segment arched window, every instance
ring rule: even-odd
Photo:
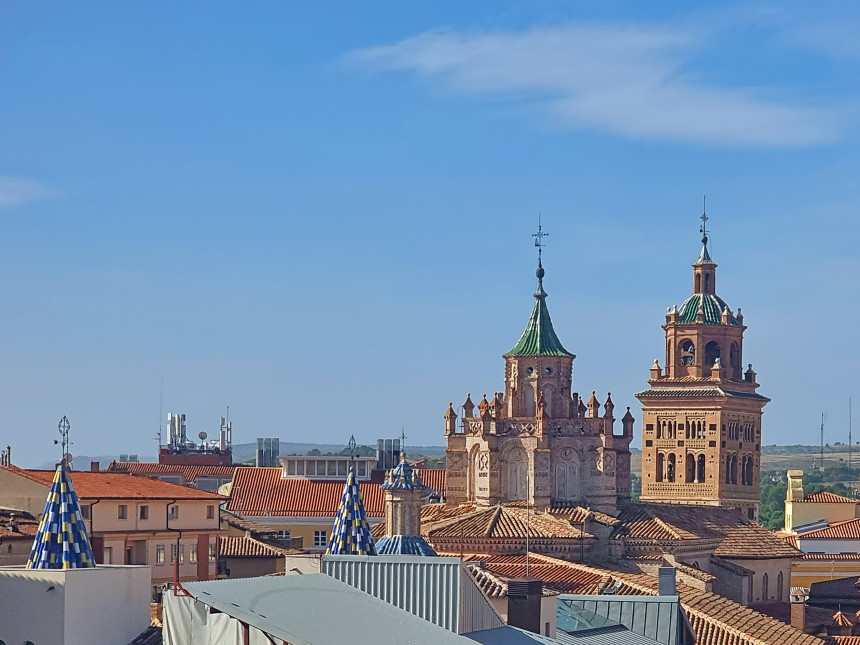
[[[664,478],[665,460],[664,454],[662,452],[657,454],[656,461],[656,482],[662,482]]]
[[[706,469],[705,460],[705,454],[699,454],[697,461],[697,477],[698,483],[705,483],[705,467]]]
[[[730,485],[731,481],[731,456],[726,454],[725,465],[725,483]]]
[[[768,587],[768,574],[765,572],[762,577],[762,595],[761,597],[762,601],[767,601],[769,592]]]
[[[711,276],[710,273],[706,273],[705,276],[705,286],[704,291],[707,293],[711,292],[710,291]]]
[[[709,341],[705,348],[705,367],[710,368],[714,366],[716,359],[720,357],[720,345],[715,341]]]
[[[695,345],[691,340],[687,339],[680,343],[679,359],[680,357],[679,364],[686,366],[693,365],[695,362]]]
[[[468,491],[469,499],[473,501],[476,500],[478,491],[478,473],[479,469],[478,465],[479,453],[480,451],[478,446],[474,446],[472,449],[469,460],[467,476],[468,476]]]
[[[523,412],[523,416],[530,417],[535,417],[535,397],[533,388],[530,384],[526,384],[521,387],[522,394]]]
[[[732,343],[730,349],[730,365],[732,372],[732,378],[736,380],[741,380],[741,359],[739,347],[736,343]]]
[[[524,462],[515,461],[509,463],[508,467],[509,473],[509,483],[508,485],[509,499],[514,500],[523,500],[527,499],[527,478],[526,474],[527,464]]]
[[[575,463],[559,463],[556,467],[556,498],[560,500],[566,500],[570,501],[578,499],[578,465]]]
[[[552,417],[552,403],[554,392],[552,387],[546,386],[543,391],[544,403],[544,412],[547,417]]]
[[[695,456],[691,453],[687,453],[686,458],[685,469],[686,473],[685,482],[687,483],[691,483],[695,481]]]
[[[696,274],[695,279],[695,292],[700,294],[701,290],[701,274]]]
[[[777,578],[777,595],[776,600],[781,602],[783,599],[783,571],[779,571]]]
[[[667,479],[670,483],[675,481],[676,465],[676,456],[674,453],[670,453],[668,458],[667,473]]]
[[[738,459],[736,454],[733,454],[731,458],[731,484],[737,484]]]
[[[754,478],[753,475],[753,457],[748,455],[746,462],[745,474],[746,478],[746,484],[752,487]]]

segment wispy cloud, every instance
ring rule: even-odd
[[[650,28],[633,25],[605,25],[572,24],[561,27],[537,29],[519,33],[460,34],[449,32],[425,33],[394,44],[358,50],[347,55],[347,60],[373,69],[410,71],[421,77],[437,80],[453,92],[494,96],[527,102],[549,116],[557,126],[572,129],[596,129],[632,138],[677,141],[726,146],[786,147],[816,145],[839,139],[845,116],[839,109],[782,100],[777,91],[758,88],[734,88],[709,85],[685,71],[690,58],[707,34],[690,29]]]
[[[50,196],[53,192],[48,187],[38,182],[27,179],[5,176],[0,176],[0,208],[10,208],[46,198]]]

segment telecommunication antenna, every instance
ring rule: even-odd
[[[163,376],[160,382],[160,392],[159,415],[159,427],[157,437],[159,453],[160,453],[162,445],[163,427],[162,423],[163,411]]]
[[[822,472],[824,469],[824,431],[826,414],[823,411],[821,414],[820,437],[820,462],[819,467]]]
[[[851,468],[852,466],[852,453],[853,449],[852,444],[852,400],[850,396],[849,398],[849,442],[848,467]]]

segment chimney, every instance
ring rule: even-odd
[[[93,472],[99,472],[100,470],[100,462],[98,461],[91,461],[90,467],[90,471]]]
[[[19,532],[18,520],[14,513],[10,513],[9,527],[12,532]]]
[[[532,577],[512,578],[508,583],[508,611],[507,620],[508,624],[541,635],[541,604],[543,583],[540,579]]]
[[[805,603],[808,596],[807,590],[801,587],[793,587],[790,591],[790,622],[791,626],[801,631],[805,631]]]
[[[660,566],[658,570],[658,592],[660,596],[677,596],[676,577],[676,569],[673,567]]]

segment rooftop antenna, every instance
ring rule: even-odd
[[[526,577],[529,577],[529,549],[530,521],[530,473],[527,465],[526,467],[526,508],[527,514],[526,529]]]
[[[822,472],[824,469],[824,431],[826,414],[823,411],[821,414],[820,437],[820,462],[819,467]]]
[[[849,399],[849,446],[848,465],[850,469],[852,466],[852,400],[850,396]]]

